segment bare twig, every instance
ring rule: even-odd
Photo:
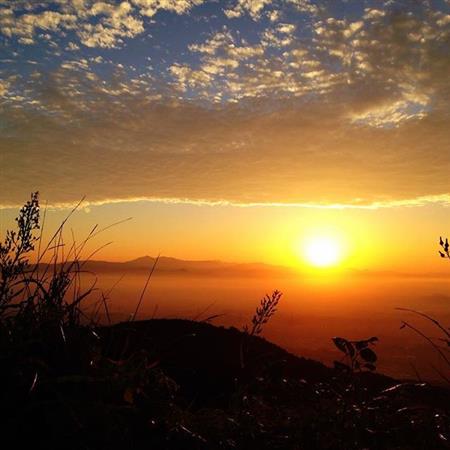
[[[399,307],[395,310],[410,312],[414,314],[418,315],[428,320],[438,327],[440,330],[444,332],[449,339],[450,339],[450,332],[441,325],[437,320],[426,314],[416,310],[407,308],[401,308]]]
[[[143,289],[138,302],[134,313],[129,320],[134,321],[140,308],[142,301],[146,291],[151,278],[158,262],[160,257],[160,255],[158,255],[154,262],[154,263],[150,271]]]
[[[417,328],[405,321],[402,321],[403,326],[409,328],[414,331],[430,343],[430,344],[440,355],[449,366],[450,366],[450,362],[449,360],[439,347],[430,338]]]

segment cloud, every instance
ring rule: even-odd
[[[123,38],[132,38],[140,34],[144,31],[143,21],[133,16],[133,9],[130,3],[124,1],[116,6],[102,2],[94,3],[90,9],[88,15],[96,17],[101,17],[100,22],[95,24],[89,23],[84,24],[82,30],[78,32],[81,43],[89,47],[100,47],[111,48],[123,43]]]
[[[344,210],[374,210],[394,208],[402,208],[406,207],[411,208],[437,204],[445,206],[450,206],[450,194],[442,194],[444,195],[426,196],[399,200],[383,201],[379,201],[371,203],[361,203],[359,199],[349,203],[329,203],[299,202],[295,203],[281,202],[235,202],[227,200],[217,200],[163,197],[141,197],[107,198],[100,200],[92,201],[84,197],[71,202],[46,203],[47,209],[72,209],[77,206],[86,212],[90,212],[90,207],[115,204],[145,202],[150,203],[159,203],[173,205],[179,204],[184,205],[207,206],[211,207],[218,206],[230,206],[242,208],[267,207],[313,209]],[[19,209],[23,204],[23,203],[8,203],[0,204],[0,210],[14,209],[15,210]]]
[[[32,40],[35,34],[36,30],[44,30],[55,31],[59,29],[69,29],[73,27],[77,19],[75,15],[71,14],[64,14],[54,11],[46,11],[39,13],[26,13],[16,16],[13,7],[9,9],[3,9],[0,18],[1,31],[3,35],[10,37],[15,35],[23,39]]]
[[[142,100],[142,88],[129,85],[117,93],[99,92],[95,112],[90,108],[86,114],[84,100],[51,93],[52,110],[72,115],[71,122],[40,114],[21,111],[1,120],[6,123],[0,148],[3,158],[3,176],[10,181],[1,194],[0,203],[19,203],[31,190],[39,188],[51,202],[71,202],[85,194],[94,202],[113,198],[180,198],[195,201],[246,203],[305,203],[370,205],[377,203],[399,202],[418,197],[439,196],[448,192],[449,157],[440,150],[448,146],[448,135],[441,116],[430,114],[415,123],[410,121],[395,130],[353,124],[347,119],[348,107],[339,103],[339,96],[325,107],[322,102],[292,103],[276,109],[259,101],[213,108],[175,100]],[[23,139],[22,126],[27,128],[27,137]],[[114,103],[110,99],[111,94],[117,99]]]
[[[233,2],[230,10],[239,11],[240,20],[219,15],[185,38],[183,24],[203,23],[201,14],[192,22],[179,20],[180,30],[173,43],[161,40],[159,49],[149,44],[135,62],[132,58],[141,46],[129,51],[117,48],[145,33],[158,8],[176,15],[191,12],[201,2],[165,1],[94,2],[75,0],[60,3],[59,15],[70,16],[76,8],[76,20],[46,16],[32,3],[20,10],[11,6],[1,12],[0,22],[10,23],[10,39],[24,38],[39,42],[42,30],[51,34],[66,33],[60,56],[30,57],[29,48],[20,48],[1,66],[0,144],[3,178],[9,182],[0,192],[0,204],[19,204],[36,188],[54,204],[67,204],[86,194],[92,203],[138,199],[215,203],[368,207],[423,205],[429,202],[448,203],[448,174],[450,169],[448,107],[448,14],[415,2],[371,7],[350,17],[336,16],[307,2]],[[244,25],[248,16],[261,22],[249,32]],[[172,30],[163,25],[157,31],[172,36]],[[14,63],[21,57],[21,71]],[[294,9],[299,16],[288,16]]]
[[[183,14],[188,12],[194,7],[201,4],[205,0],[143,0],[121,1],[64,0],[37,2],[18,2],[14,0],[6,0],[0,7],[0,34],[8,38],[17,37],[20,44],[31,45],[36,43],[35,37],[38,31],[46,31],[54,33],[55,37],[67,32],[73,32],[81,44],[93,48],[114,48],[122,46],[125,40],[136,37],[145,31],[144,18],[151,18],[159,11],[168,11],[178,14]],[[78,46],[78,42],[73,42],[71,46]],[[41,11],[44,7],[49,10]]]
[[[133,3],[140,9],[140,13],[145,16],[151,17],[155,15],[158,10],[165,10],[177,13],[178,14],[184,14],[191,10],[194,7],[203,3],[204,0],[133,0]]]
[[[9,85],[10,83],[6,80],[0,80],[0,97],[3,96],[5,96],[8,91]]]
[[[277,16],[278,9],[287,6],[291,6],[298,11],[312,14],[316,14],[319,9],[314,3],[308,0],[281,0],[277,1],[271,0],[238,0],[232,8],[228,8],[224,10],[224,14],[231,19],[240,17],[247,14],[255,20],[260,20],[265,9],[269,7],[274,8],[268,13],[273,17]]]
[[[272,0],[238,0],[234,8],[228,9],[224,11],[228,18],[236,18],[241,16],[247,12],[252,18],[257,19],[259,18],[262,11],[266,5],[270,5],[272,2]]]

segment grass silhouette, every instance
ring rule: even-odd
[[[450,390],[421,383],[400,382],[374,372],[376,355],[372,348],[377,338],[355,341],[334,337],[334,343],[343,353],[345,359],[337,369],[295,356],[261,338],[262,330],[276,311],[281,295],[278,290],[262,299],[249,326],[243,331],[213,326],[209,323],[184,320],[135,320],[156,264],[152,266],[131,321],[100,326],[98,322],[99,308],[109,317],[108,291],[89,307],[86,302],[96,291],[95,281],[86,289],[81,288],[81,279],[86,263],[97,251],[87,252],[87,244],[103,230],[94,227],[83,240],[65,246],[63,231],[66,223],[79,206],[75,207],[44,245],[38,193],[34,193],[18,214],[16,230],[8,231],[0,247],[0,368],[1,403],[4,413],[0,431],[5,448],[23,448],[31,436],[33,447],[51,449],[291,449],[446,449],[450,438]]]

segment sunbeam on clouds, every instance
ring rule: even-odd
[[[0,204],[19,204],[30,191],[39,188],[56,204],[68,204],[84,194],[94,203],[141,198],[213,203],[252,204],[345,205],[361,206],[422,203],[424,198],[446,203],[450,192],[448,177],[450,166],[449,135],[449,3],[442,1],[371,1],[315,2],[304,0],[234,0],[226,3],[196,0],[62,1],[50,2],[3,1],[0,5],[0,146],[3,186],[0,192]]]

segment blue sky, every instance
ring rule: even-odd
[[[70,203],[84,194],[97,203],[149,198],[164,201],[257,204],[261,203],[373,205],[417,204],[449,201],[448,174],[450,167],[448,131],[449,7],[448,1],[383,1],[235,0],[227,2],[196,0],[142,0],[116,1],[66,0],[58,2],[3,1],[0,5],[0,145],[3,179],[9,181],[0,193],[0,205],[17,205],[31,191],[39,187],[54,204]]]

